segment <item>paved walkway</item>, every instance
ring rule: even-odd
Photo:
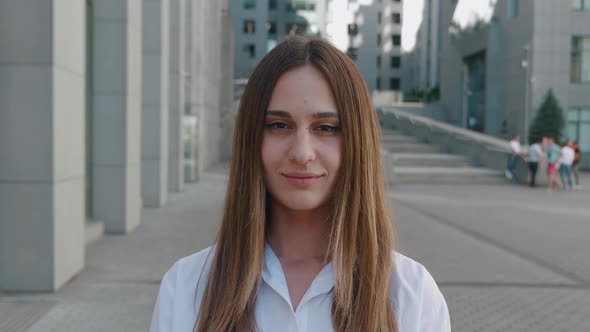
[[[435,277],[449,303],[453,330],[458,332],[479,331],[590,331],[590,230],[590,190],[548,193],[542,189],[534,190],[509,184],[492,186],[467,185],[463,186],[429,185],[396,186],[391,188],[390,194],[401,252],[423,263]],[[147,331],[160,278],[175,260],[204,248],[212,243],[222,208],[225,178],[220,171],[204,176],[200,183],[188,186],[185,192],[172,195],[168,204],[162,209],[144,209],[142,225],[132,234],[125,236],[108,235],[88,247],[85,270],[55,294],[0,294],[0,332]],[[582,180],[590,189],[590,176],[586,175]]]

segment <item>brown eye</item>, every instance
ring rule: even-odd
[[[320,125],[319,127],[318,125],[318,130],[322,132],[328,132],[326,133],[334,132],[338,131],[339,128],[335,126],[331,125]]]
[[[273,122],[271,123],[266,125],[267,128],[272,129],[286,129],[288,127],[286,123],[282,122]]]

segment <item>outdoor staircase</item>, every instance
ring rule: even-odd
[[[393,131],[383,129],[382,146],[385,160],[389,163],[387,170],[390,184],[496,184],[504,182],[503,175],[496,170],[488,169],[477,165],[466,157],[443,152],[439,147],[421,142],[413,137],[405,135],[398,131]]]

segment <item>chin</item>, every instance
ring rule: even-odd
[[[319,208],[323,206],[328,202],[328,198],[323,195],[319,195],[310,193],[296,193],[285,195],[286,197],[281,197],[282,195],[277,196],[273,195],[272,196],[275,201],[280,204],[291,210],[298,211],[302,211],[313,210]]]

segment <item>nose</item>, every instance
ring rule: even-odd
[[[289,153],[289,160],[290,160],[299,164],[304,165],[310,161],[313,161],[316,157],[313,141],[308,129],[299,130],[292,140]]]

